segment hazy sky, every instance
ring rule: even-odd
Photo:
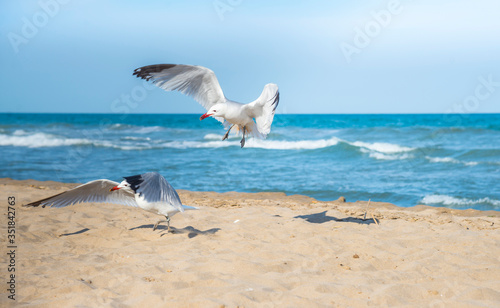
[[[1,112],[204,113],[203,108],[190,98],[149,87],[132,75],[134,68],[150,64],[167,63],[195,64],[208,67],[215,72],[227,97],[240,102],[250,102],[259,96],[265,84],[272,82],[279,85],[281,97],[278,113],[436,113],[459,112],[500,112],[500,0],[306,1],[271,1],[225,0],[205,1],[41,0],[37,1],[1,1],[0,6]]]

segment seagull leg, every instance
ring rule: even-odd
[[[233,127],[235,124],[231,125],[227,132],[225,134],[223,138],[222,137],[222,141],[226,140],[228,137],[230,131]]]
[[[159,221],[154,225],[153,230],[154,231],[155,231],[158,225],[162,222],[163,222],[165,221],[161,220]]]
[[[155,231],[158,225],[162,222],[164,221],[161,220],[159,221],[154,225],[153,230],[154,231]]]
[[[154,231],[156,230],[158,225],[163,222],[167,222],[168,227],[167,232],[167,234],[170,230],[170,217],[166,216],[165,215],[166,219],[167,220],[161,220],[156,223],[153,228],[153,232]]]
[[[241,144],[241,148],[243,148],[245,144],[245,138],[246,128],[244,125],[243,130],[243,137],[240,142]]]
[[[166,216],[167,228],[167,233],[170,233],[170,217],[168,216]]]

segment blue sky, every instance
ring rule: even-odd
[[[371,1],[278,1],[223,0],[207,1],[103,1],[41,0],[37,1],[1,1],[0,6],[0,56],[2,63],[0,112],[203,113],[203,108],[191,99],[177,93],[169,93],[150,87],[131,75],[134,69],[144,65],[163,63],[195,64],[208,67],[215,72],[227,97],[240,102],[250,102],[259,96],[265,84],[272,82],[279,85],[281,97],[278,113],[409,113],[500,112],[500,0],[454,1],[407,0]]]

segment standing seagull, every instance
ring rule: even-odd
[[[120,183],[105,179],[96,180],[83,184],[65,192],[34,202],[24,205],[27,207],[31,206],[36,207],[41,206],[63,207],[79,203],[113,203],[137,207],[153,213],[165,216],[168,225],[167,234],[170,230],[170,217],[185,210],[193,210],[198,208],[183,205],[176,191],[167,181],[163,176],[155,172],[150,172],[139,175],[124,177],[123,181]],[[165,221],[161,220],[154,225],[153,232],[160,223]]]
[[[134,70],[134,75],[147,81],[151,80],[157,86],[167,91],[178,91],[192,97],[208,111],[200,117],[200,121],[211,116],[223,123],[225,121],[229,122],[229,128],[222,140],[227,139],[231,129],[236,125],[239,131],[242,131],[241,147],[245,146],[245,135],[250,134],[263,139],[269,134],[276,108],[279,102],[279,95],[278,86],[272,83],[265,85],[264,89],[259,98],[249,104],[244,104],[232,101],[226,98],[213,71],[207,68],[200,66],[168,64],[159,64],[141,67]]]

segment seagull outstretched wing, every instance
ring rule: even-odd
[[[217,103],[221,103],[227,101],[215,74],[212,70],[201,66],[168,64],[156,64],[142,67],[135,69],[133,75],[146,80],[151,81],[157,86],[167,91],[178,91],[193,98],[203,106],[207,110]],[[217,118],[218,121],[224,122],[223,118]]]
[[[113,191],[109,190],[119,184],[119,183],[105,179],[101,179],[92,181],[56,195],[40,200],[24,205],[28,207],[31,206],[36,207],[40,206],[44,207],[46,206],[59,208],[79,203],[112,203],[138,207],[137,203],[136,203],[134,194],[130,191],[123,190]]]

